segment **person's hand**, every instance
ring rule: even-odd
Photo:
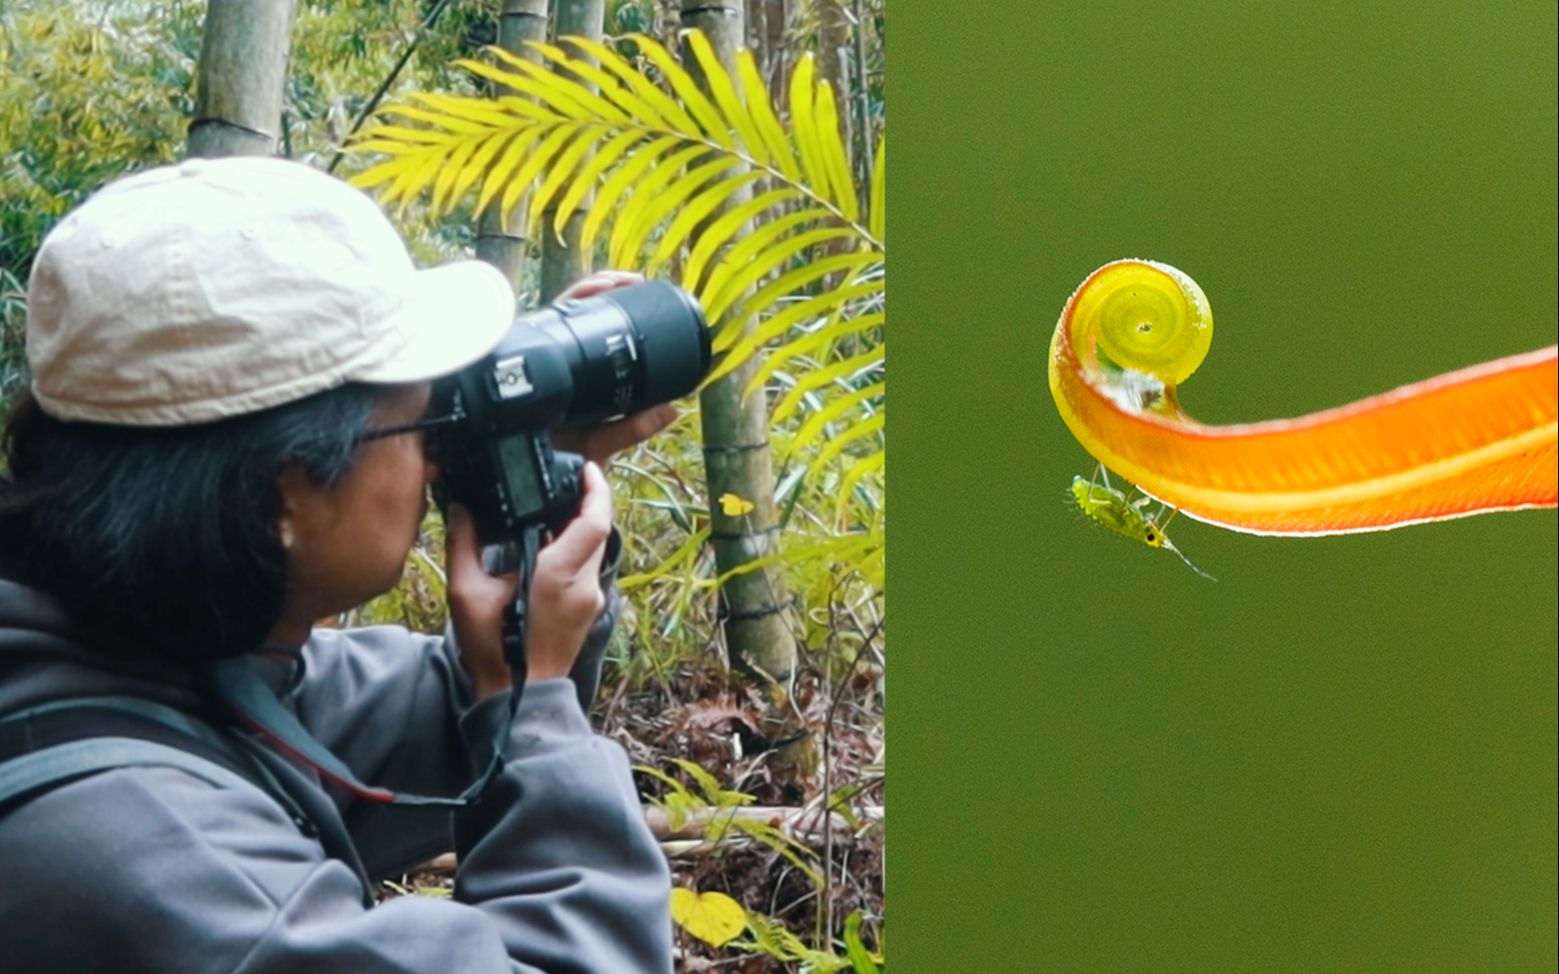
[[[635,272],[609,269],[596,271],[574,283],[557,295],[556,301],[586,298],[613,289],[644,282],[644,276]]]
[[[604,468],[609,465],[613,454],[639,443],[663,429],[677,418],[678,410],[670,404],[662,404],[611,422],[586,428],[556,430],[553,436],[554,445],[559,449],[581,454]],[[601,269],[570,286],[558,296],[558,300],[585,298],[617,288],[644,282],[643,276],[633,272]]]
[[[604,468],[608,466],[614,454],[645,440],[669,425],[679,416],[679,410],[667,402],[610,422],[587,427],[556,429],[552,437],[555,448],[582,454],[588,460]]]
[[[450,503],[446,515],[446,569],[450,618],[464,666],[471,679],[475,698],[479,700],[510,688],[512,678],[503,654],[502,629],[504,614],[517,593],[517,573],[490,576],[483,564],[473,516],[464,505]]]
[[[598,576],[612,522],[612,495],[598,466],[592,463],[584,468],[581,510],[553,540],[539,551],[531,588],[526,634],[527,683],[567,675],[587,636],[606,604]],[[462,657],[477,699],[510,689],[512,677],[502,654],[503,615],[517,594],[517,574],[491,575],[483,567],[473,519],[464,507],[452,503],[448,513],[446,552],[450,616]]]
[[[599,466],[592,462],[584,467],[582,502],[578,513],[551,542],[540,550],[531,587],[525,647],[528,683],[569,675],[586,639],[607,604],[600,582],[601,566],[612,527],[613,507],[611,490]]]

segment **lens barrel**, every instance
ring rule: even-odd
[[[711,359],[710,335],[698,302],[684,290],[663,281],[653,281],[616,289],[584,299],[568,299],[520,320],[545,331],[568,360],[573,389],[563,422],[569,425],[585,425],[669,401],[693,391],[708,371]]]

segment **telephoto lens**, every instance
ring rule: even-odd
[[[506,417],[500,422],[505,428],[549,429],[561,425],[586,425],[654,406],[692,392],[708,371],[711,359],[710,335],[697,301],[684,290],[663,281],[650,281],[579,299],[568,299],[518,318],[491,355],[492,395]]]
[[[437,438],[436,457],[443,472],[441,496],[466,504],[476,517],[479,535],[485,542],[511,538],[528,524],[556,525],[577,507],[583,458],[553,451],[549,432],[564,425],[588,425],[664,403],[695,391],[712,362],[711,337],[697,300],[673,284],[656,281],[619,288],[583,299],[570,299],[519,317],[491,354],[442,383],[435,393],[461,421]]]

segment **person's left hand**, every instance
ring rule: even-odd
[[[555,430],[552,441],[558,449],[578,453],[605,469],[614,454],[642,442],[672,423],[680,414],[674,405],[662,404],[611,422],[585,428]],[[643,276],[633,272],[614,270],[597,271],[575,283],[559,294],[557,300],[586,298],[613,289],[643,282]]]

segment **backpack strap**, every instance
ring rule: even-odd
[[[307,824],[256,764],[214,730],[176,709],[141,699],[125,697],[93,697],[60,701],[36,707],[0,720],[0,814],[54,788],[103,771],[127,766],[162,766],[180,769],[217,787],[255,790],[280,803],[299,826]]]
[[[132,766],[156,766],[177,768],[220,788],[249,789],[265,795],[283,809],[302,834],[319,842],[327,855],[345,863],[359,879],[365,907],[374,905],[373,887],[339,814],[322,794],[309,807],[304,804],[307,788],[295,794],[279,777],[288,773],[285,769],[268,767],[260,746],[223,732],[187,713],[143,698],[103,696],[66,699],[25,710],[0,720],[0,815],[50,790],[103,771]]]

